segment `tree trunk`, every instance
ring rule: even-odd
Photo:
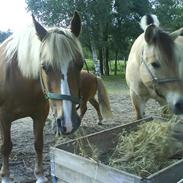
[[[99,49],[99,53],[100,67],[100,72],[102,76],[104,74],[103,69],[103,59],[102,48]]]
[[[109,25],[107,22],[105,30],[103,33],[103,37],[104,35],[103,40],[103,44],[104,42],[103,47],[103,53],[104,67],[104,71],[105,75],[109,76],[109,62],[108,64],[109,60],[109,54],[108,41],[109,29],[108,31],[109,27]]]
[[[126,68],[127,62],[126,58],[124,56],[124,72],[126,72]]]
[[[115,54],[115,62],[114,75],[117,75],[118,66],[117,68],[118,64],[117,66],[118,56],[118,51],[116,51]]]
[[[97,53],[95,45],[93,41],[91,41],[91,44],[92,56],[95,68],[95,74],[99,76],[101,76],[100,68],[100,64],[98,58],[97,57]]]
[[[105,75],[109,76],[110,75],[109,70],[109,49],[107,46],[105,50],[106,52],[105,53],[106,55],[105,60],[106,64],[105,65],[106,67],[105,72],[106,70]]]

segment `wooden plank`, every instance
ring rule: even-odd
[[[147,178],[151,183],[175,183],[182,179],[183,177],[183,160],[181,160],[177,162],[157,172],[153,174]]]
[[[88,142],[95,145],[98,149],[105,153],[109,151],[109,149],[114,147],[117,141],[118,135],[123,129],[130,131],[134,129],[141,123],[152,120],[154,118],[146,118],[148,119],[139,120],[129,124],[123,125],[110,129],[109,129],[89,135],[80,138],[60,145],[55,148],[52,147],[50,152],[51,160],[51,164],[52,174],[58,177],[58,183],[112,183],[110,182],[119,183],[175,183],[183,178],[183,160],[180,161],[152,175],[145,179],[123,171],[118,170],[109,166],[93,161],[75,154],[73,153],[77,153],[77,143],[79,142],[87,146]]]
[[[111,149],[113,149],[116,145],[118,136],[121,131],[122,133],[122,130],[130,131],[136,128],[141,123],[153,120],[153,118],[151,117],[149,117],[126,124],[121,125],[113,128],[108,129],[98,132],[73,140],[71,140],[56,147],[58,148],[72,153],[76,153],[77,155],[77,145],[78,141],[83,144],[86,144],[87,147],[88,141],[92,144],[95,144],[95,147],[98,149],[102,149],[103,152],[107,152]]]
[[[81,183],[94,183],[92,182],[99,183],[109,183],[113,182],[118,183],[139,183],[141,182],[141,178],[137,176],[130,174],[126,172],[123,172],[97,162],[89,160],[80,156],[67,152],[64,151],[57,148],[51,148],[51,157],[52,157],[51,161],[52,161],[51,165],[56,167],[52,168],[56,171],[51,173],[55,174],[59,179],[61,179],[65,181],[65,182],[74,183],[78,182]]]
[[[68,182],[63,181],[65,180],[58,179],[56,183],[70,183]]]

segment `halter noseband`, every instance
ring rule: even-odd
[[[56,93],[51,92],[47,91],[47,90],[44,83],[42,76],[42,71],[40,68],[40,81],[42,90],[44,95],[46,99],[57,100],[65,100],[73,102],[75,104],[80,104],[81,100],[79,97],[71,96],[72,95],[67,95]]]

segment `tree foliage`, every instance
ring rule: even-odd
[[[8,30],[8,32],[7,30],[6,32],[0,31],[0,44],[2,42],[12,34],[12,32]]]
[[[142,31],[139,25],[140,18],[145,14],[150,13],[156,13],[161,23],[166,29],[171,31],[176,29],[182,26],[183,22],[183,4],[182,0],[113,0],[43,0],[26,0],[28,5],[28,9],[44,24],[48,26],[52,26],[54,25],[59,26],[63,26],[67,27],[75,10],[79,11],[81,16],[83,25],[82,32],[80,39],[85,50],[91,50],[91,44],[95,45],[101,60],[102,64],[104,64],[104,71],[108,66],[108,62],[109,58],[115,55],[120,58],[127,57],[132,43]]]
[[[183,26],[183,1],[181,0],[152,0],[151,3],[154,9],[154,13],[157,15],[160,20],[162,26],[166,29],[170,31],[174,30]]]

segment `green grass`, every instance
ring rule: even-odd
[[[116,77],[114,74],[114,65],[115,61],[113,60],[111,60],[109,64],[110,68],[110,76],[102,76],[102,78],[109,94],[127,93],[128,92],[128,88],[126,84],[125,77],[125,66],[123,61],[118,61],[118,71]],[[88,68],[91,73],[95,73],[95,70],[94,65],[92,59],[86,59],[87,65]],[[84,65],[83,69],[86,70],[86,65]]]
[[[84,64],[83,69],[86,70],[87,70],[87,68],[88,66],[89,71],[94,72],[95,70],[94,64],[92,60],[93,59],[86,59],[86,64]],[[87,67],[86,66],[87,63]]]
[[[119,62],[118,60],[118,66],[117,75],[121,75],[122,78],[125,78],[125,65],[124,61],[120,60]],[[87,67],[86,67],[85,63],[83,69],[86,70],[87,70],[87,68],[88,66],[89,71],[93,73],[95,72],[95,69],[94,64],[92,59],[86,59],[86,61]],[[114,75],[115,62],[116,61],[112,60],[110,62],[109,60],[109,65],[110,75]]]
[[[128,88],[126,84],[126,82],[123,76],[121,75],[116,76],[112,75],[114,76],[102,76],[102,78],[109,94],[113,94],[126,93],[128,92]]]

